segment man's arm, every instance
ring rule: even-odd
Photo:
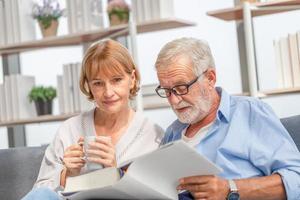
[[[273,174],[273,175],[261,177],[245,179],[238,179],[233,181],[235,181],[240,195],[240,199],[245,200],[277,200],[286,199],[286,195],[283,183],[280,174]],[[187,177],[180,180],[180,184],[177,189],[183,190],[187,190],[191,192],[195,199],[214,199],[218,200],[221,199],[226,199],[229,192],[229,187],[228,180],[215,176],[194,176],[192,177]]]

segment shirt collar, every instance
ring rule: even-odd
[[[217,116],[218,120],[220,120],[224,119],[227,123],[229,122],[230,112],[230,95],[224,90],[220,87],[216,87],[216,91],[217,91],[221,98],[220,103],[218,110]]]

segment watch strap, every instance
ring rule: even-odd
[[[238,192],[238,190],[236,184],[233,180],[229,179],[228,181],[230,189],[230,192]]]

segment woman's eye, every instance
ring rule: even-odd
[[[96,86],[102,86],[104,84],[101,82],[94,82],[93,85]]]
[[[122,81],[122,78],[120,77],[116,78],[115,79],[114,77],[113,82],[117,83]]]

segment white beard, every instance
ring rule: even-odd
[[[202,120],[208,113],[211,107],[212,102],[210,100],[207,96],[206,98],[203,94],[198,98],[197,98],[194,105],[192,105],[183,100],[177,105],[172,105],[172,108],[175,113],[177,116],[180,122],[189,124],[193,124],[197,122]],[[177,112],[179,111],[175,110],[181,108],[189,106],[190,106],[186,111],[182,112]]]

